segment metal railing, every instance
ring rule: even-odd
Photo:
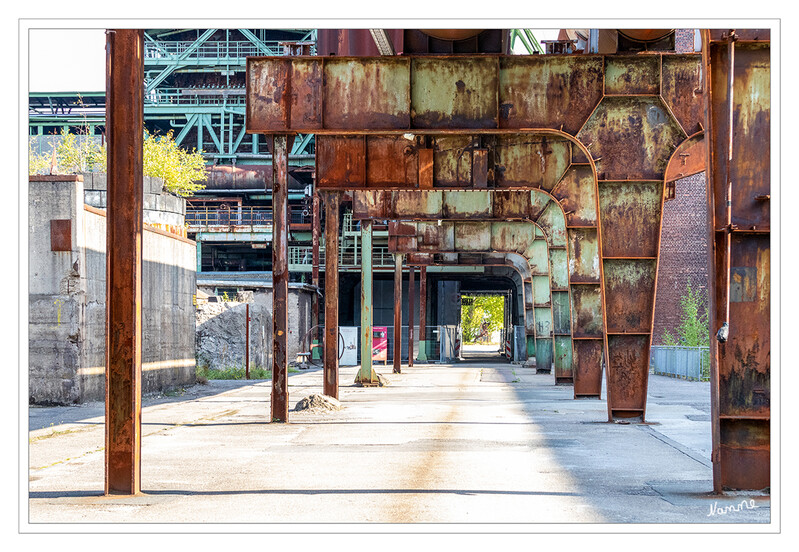
[[[352,243],[344,247],[339,247],[339,268],[356,268],[361,266],[361,248],[356,249]],[[312,265],[312,246],[289,246],[289,265]],[[387,246],[381,247],[373,247],[373,267],[378,267],[382,268],[394,266],[393,254],[389,251]],[[321,267],[324,267],[325,259],[325,247],[320,245],[320,251],[319,262]]]
[[[709,347],[656,346],[651,347],[650,365],[655,375],[664,375],[684,379],[698,381],[707,381],[709,377]]]
[[[224,88],[156,88],[146,93],[144,100],[146,104],[193,106],[223,105],[230,106],[244,106],[246,102],[246,92],[244,88],[228,87]]]
[[[185,222],[190,226],[238,226],[242,225],[259,226],[272,226],[272,211],[269,209],[262,209],[251,207],[242,207],[240,208],[225,209],[211,208],[192,208],[186,210]]]
[[[264,55],[266,53],[250,41],[205,41],[189,54],[188,59],[203,58],[225,58],[242,59],[247,57]],[[152,60],[162,59],[167,60],[180,56],[192,47],[197,41],[159,41],[153,42],[145,41],[145,60]],[[264,45],[277,55],[283,55],[283,48],[278,41],[263,41]]]

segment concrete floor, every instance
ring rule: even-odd
[[[486,362],[449,365],[419,365],[391,375],[391,367],[375,367],[391,381],[386,388],[362,388],[351,385],[358,367],[342,367],[340,398],[346,408],[332,412],[291,412],[289,424],[268,424],[270,382],[214,381],[171,397],[147,397],[143,407],[142,496],[103,497],[103,403],[69,407],[30,408],[28,521],[32,524],[61,522],[172,523],[412,523],[485,524],[638,523],[690,524],[769,523],[770,496],[753,494],[718,497],[711,495],[709,384],[650,376],[647,425],[608,424],[605,400],[572,400],[572,387],[554,386],[553,375],[536,375],[532,368]],[[291,405],[313,393],[321,393],[322,372],[314,368],[288,377]],[[711,509],[742,504],[755,506],[712,516]],[[490,525],[487,530],[508,531],[511,525]],[[459,531],[468,526],[452,525],[447,530]],[[521,526],[535,532],[537,525]]]

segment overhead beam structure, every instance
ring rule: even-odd
[[[317,182],[320,189],[475,190],[544,189],[557,197],[566,214],[570,239],[599,263],[580,266],[576,256],[570,279],[572,286],[582,279],[582,288],[572,290],[572,301],[578,300],[603,315],[584,338],[574,360],[575,366],[607,367],[609,420],[644,421],[665,168],[674,151],[702,126],[700,56],[658,53],[649,55],[531,56],[476,55],[442,56],[252,58],[248,60],[248,132],[311,132],[316,134]]]
[[[549,270],[540,263],[539,274],[527,280],[525,285],[539,288],[537,296],[552,296],[540,309],[551,307],[553,318],[551,331],[553,335],[556,383],[573,383],[573,346],[571,336],[571,303],[569,289],[569,251],[584,264],[599,267],[598,251],[582,247],[579,238],[571,240],[567,238],[568,233],[581,231],[570,229],[559,198],[566,198],[569,184],[564,183],[551,194],[542,189],[523,191],[445,191],[429,190],[411,191],[389,190],[357,190],[353,192],[353,216],[357,219],[369,218],[382,220],[421,221],[470,221],[535,222],[548,245]],[[438,241],[442,234],[438,228],[431,228],[416,240],[425,251],[434,251],[437,247],[446,249],[447,245]],[[535,347],[535,318],[531,301],[527,327],[529,349],[526,353],[544,359]],[[579,396],[599,396],[599,391],[593,387],[585,389],[578,386]],[[595,220],[596,216],[584,209],[583,220]],[[584,260],[580,254],[593,252],[597,258]],[[498,236],[493,242],[501,247],[504,237]],[[532,302],[533,293],[531,288],[528,296]],[[539,366],[549,365],[545,360]]]

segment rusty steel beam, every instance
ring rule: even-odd
[[[339,277],[338,264],[340,192],[324,192],[325,214],[325,305],[324,362],[323,393],[328,396],[338,398],[339,384],[339,327],[338,320],[339,308],[338,304],[339,296]]]
[[[415,272],[415,267],[409,264],[408,268],[409,274],[408,299],[408,366],[413,368],[414,344],[414,303],[413,298],[415,290],[414,280]]]
[[[708,198],[711,278],[710,295],[712,453],[714,489],[719,492],[729,489],[758,490],[770,487],[770,278],[770,121],[770,37],[767,30],[741,30],[703,31],[703,48],[708,170]]]
[[[562,129],[572,135],[576,135],[601,101],[608,96],[659,96],[691,134],[701,119],[701,108],[692,106],[698,82],[699,55],[694,54],[653,53],[647,56],[590,55],[578,56],[451,55],[447,56],[358,57],[326,56],[300,57],[254,57],[247,60],[247,95],[252,99],[247,106],[247,132],[287,131],[317,134],[350,134],[354,132],[394,131],[400,134],[409,130],[424,133],[431,129],[497,131],[536,128]],[[370,109],[363,109],[366,100]]]
[[[319,192],[314,189],[312,199],[312,285],[319,289],[320,261],[320,239],[321,227],[320,204]],[[320,298],[319,293],[314,293],[312,297],[312,319],[311,321],[312,333],[310,337],[310,342],[311,362],[314,358],[313,352],[319,344],[319,327],[320,323],[319,310],[319,306]]]
[[[141,391],[142,285],[143,181],[143,30],[115,29],[107,31],[106,86],[107,103],[108,179],[106,286],[105,459],[105,494],[138,494],[141,489]]]
[[[289,281],[288,262],[288,142],[286,135],[275,135],[271,141],[274,167],[272,187],[273,207],[273,245],[272,249],[273,311],[273,359],[271,405],[271,422],[287,422],[289,409],[287,380],[288,374],[288,285]]]
[[[401,327],[402,315],[401,311],[402,299],[402,254],[394,254],[395,267],[394,280],[394,320],[393,337],[394,341],[393,360],[393,373],[401,373]]]

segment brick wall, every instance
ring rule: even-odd
[[[675,52],[680,53],[691,53],[695,52],[695,29],[675,29]]]
[[[663,332],[668,330],[676,337],[674,330],[681,322],[680,298],[685,294],[686,286],[690,280],[693,290],[701,290],[704,300],[704,309],[708,307],[708,250],[706,194],[706,183],[704,173],[676,181],[676,198],[665,203],[663,215],[660,256],[656,297],[653,339],[653,345],[663,344],[662,339]]]

